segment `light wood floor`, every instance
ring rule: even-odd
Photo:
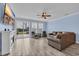
[[[17,39],[16,42],[15,42],[13,47],[10,52],[9,56],[76,56],[74,55],[78,56],[79,54],[79,45],[77,44],[72,45],[64,50],[63,51],[59,51],[52,47],[48,45],[48,43],[47,39],[43,38],[39,39],[34,39],[27,38],[23,39]]]

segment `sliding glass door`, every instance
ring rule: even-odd
[[[42,34],[43,28],[43,23],[39,22],[31,22],[30,26],[31,24],[31,28],[30,32],[31,30],[31,36],[32,34],[33,33],[38,34]]]
[[[38,20],[38,22],[34,21],[20,21],[18,22],[17,23],[17,34],[21,34],[28,35],[30,37],[32,37],[32,32],[37,33],[38,33],[42,34],[43,30],[43,22],[39,22]]]

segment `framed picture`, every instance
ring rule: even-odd
[[[10,8],[8,4],[6,4],[4,5],[4,9],[3,22],[5,24],[12,25],[16,22],[15,21],[12,17],[13,16],[13,12],[11,8]]]

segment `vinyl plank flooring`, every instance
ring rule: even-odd
[[[71,56],[79,56],[79,44],[75,44],[71,45],[71,46],[67,48],[62,51],[64,54],[67,54]]]
[[[73,56],[77,55],[78,57],[79,53],[79,45],[77,44],[72,45],[64,50],[62,51],[60,51],[48,45],[48,40],[45,38],[35,39],[29,38],[26,38],[22,39],[17,39],[16,42],[15,42],[13,47],[10,52],[9,56]]]

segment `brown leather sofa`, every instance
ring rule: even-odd
[[[52,32],[54,33],[50,33],[47,38],[48,40],[48,45],[49,45],[59,50],[62,50],[71,45],[75,43],[76,36],[74,32]]]

